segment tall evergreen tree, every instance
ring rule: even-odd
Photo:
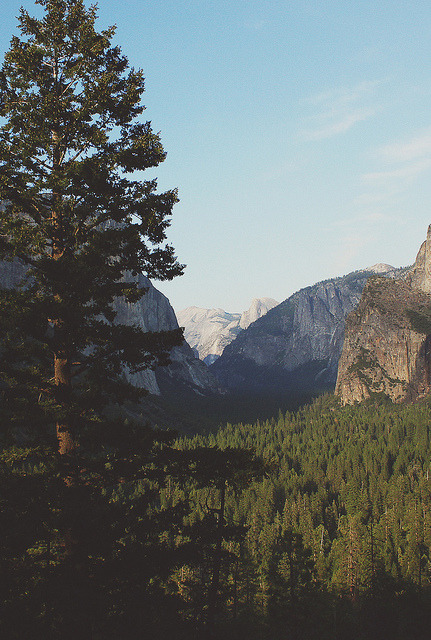
[[[140,392],[124,380],[124,367],[133,373],[162,361],[170,347],[182,340],[180,332],[146,333],[136,327],[116,324],[113,303],[118,296],[132,303],[145,294],[133,277],[140,273],[160,279],[170,279],[183,272],[170,245],[166,245],[166,233],[177,190],[158,193],[156,180],[136,180],[133,172],[156,166],[166,158],[158,135],[152,132],[151,124],[142,120],[144,81],[142,71],[130,68],[119,47],[110,45],[115,27],[99,32],[95,31],[96,7],[86,8],[81,0],[35,0],[45,10],[42,19],[33,18],[22,8],[19,18],[21,37],[13,37],[1,71],[0,92],[0,199],[3,203],[0,220],[0,260],[22,262],[24,275],[17,290],[0,290],[1,307],[3,415],[20,427],[28,426],[29,416],[33,425],[56,424],[60,454],[73,454],[86,427],[101,420],[107,404],[137,399]]]
[[[19,17],[20,37],[13,37],[0,73],[0,261],[14,276],[0,291],[0,473],[2,605],[1,636],[59,638],[91,637],[91,628],[107,637],[133,637],[138,624],[156,624],[161,588],[170,561],[161,541],[163,531],[176,523],[174,515],[158,523],[158,488],[163,485],[166,447],[172,437],[114,419],[110,406],[140,399],[142,391],[127,382],[126,375],[164,362],[171,347],[182,340],[181,331],[151,333],[116,322],[115,299],[135,302],[144,294],[137,274],[168,280],[183,272],[171,246],[166,244],[166,233],[177,190],[158,193],[156,180],[137,180],[135,172],[156,166],[166,158],[159,138],[142,118],[143,72],[132,69],[118,47],[110,45],[115,29],[96,32],[96,7],[86,8],[81,0],[36,0],[44,12],[38,20],[22,9]]]

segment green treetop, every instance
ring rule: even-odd
[[[0,220],[0,260],[20,260],[24,266],[22,286],[15,291],[0,290],[2,310],[0,325],[3,345],[2,372],[4,396],[3,414],[19,422],[19,411],[28,416],[31,410],[33,423],[56,423],[61,453],[73,452],[81,427],[98,416],[108,403],[138,398],[138,392],[121,376],[125,365],[133,372],[157,363],[173,345],[181,342],[180,332],[144,333],[138,328],[115,323],[114,298],[121,297],[134,303],[145,293],[131,277],[140,273],[160,279],[170,279],[183,272],[170,245],[166,245],[166,231],[177,195],[176,189],[158,194],[156,180],[135,180],[133,172],[156,166],[166,158],[158,135],[152,132],[151,124],[142,120],[144,81],[142,71],[132,69],[118,47],[111,46],[114,27],[98,33],[95,29],[96,7],[85,8],[82,0],[35,0],[45,11],[42,19],[33,18],[22,8],[19,18],[21,37],[13,37],[2,68],[0,79],[0,201],[4,202]]]

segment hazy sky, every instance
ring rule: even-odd
[[[253,297],[269,296],[281,301],[299,288],[379,262],[402,266],[412,263],[431,220],[431,7],[430,1],[378,0],[282,0],[99,0],[99,28],[118,24],[114,43],[120,45],[133,66],[143,68],[146,78],[146,116],[161,135],[168,159],[147,177],[158,176],[160,189],[178,187],[181,202],[175,207],[169,239],[187,268],[184,276],[170,283],[155,283],[170,299],[176,311],[188,306],[219,307],[231,312],[247,309]],[[0,27],[0,51],[7,50],[21,3],[33,15],[38,9],[28,0],[3,0]]]

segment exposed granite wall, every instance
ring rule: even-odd
[[[420,248],[413,268],[402,279],[392,280],[376,277],[370,279],[364,289],[359,306],[347,317],[344,343],[339,365],[336,390],[343,404],[350,404],[380,395],[385,395],[395,402],[413,401],[430,393],[431,337],[431,225],[425,241]]]
[[[429,225],[426,239],[422,244],[417,255],[414,267],[408,276],[406,280],[412,288],[421,290],[426,293],[431,293],[431,225]]]
[[[247,328],[225,349],[222,355],[210,368],[223,386],[242,389],[270,387],[281,391],[292,389],[299,392],[304,388],[334,388],[336,379],[338,362],[343,344],[345,317],[359,302],[364,285],[371,273],[363,271],[319,283],[298,291]]]

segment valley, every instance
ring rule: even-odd
[[[384,55],[395,60],[401,41],[416,43],[421,28],[409,6],[388,16],[402,26],[388,47],[386,14],[370,4],[370,24],[361,23],[362,6],[350,15],[339,5],[282,3],[262,9],[228,3],[150,3],[145,7],[107,2],[102,7],[121,16],[119,32],[132,48],[132,65],[115,42],[116,26],[97,30],[98,8],[81,0],[37,0],[34,18],[22,7],[0,73],[0,638],[20,640],[430,640],[431,617],[431,224],[411,266],[395,267],[382,263],[315,282],[315,275],[341,274],[376,257],[383,238],[397,264],[418,231],[425,173],[431,167],[429,129],[415,134],[407,115],[427,84],[408,85],[409,109],[401,94],[386,95],[390,85],[402,86],[395,67],[379,67]],[[194,278],[190,305],[177,313],[158,288],[184,274],[185,260]],[[167,154],[142,102],[147,84],[139,60],[149,67],[150,109],[178,147],[156,177]],[[183,195],[169,181],[178,175],[185,188],[177,225],[172,230],[179,257],[168,233],[174,208]],[[215,308],[209,296],[219,300],[251,300],[233,311]],[[410,139],[390,140],[389,108],[404,105],[391,130]],[[347,77],[354,66],[356,85],[336,88],[335,78]],[[270,284],[280,300],[256,296]],[[368,146],[360,145],[372,118],[384,118],[369,130]],[[380,32],[368,28],[381,12],[384,18]],[[338,27],[351,48],[337,48]],[[359,133],[350,147],[341,143],[355,130]]]

